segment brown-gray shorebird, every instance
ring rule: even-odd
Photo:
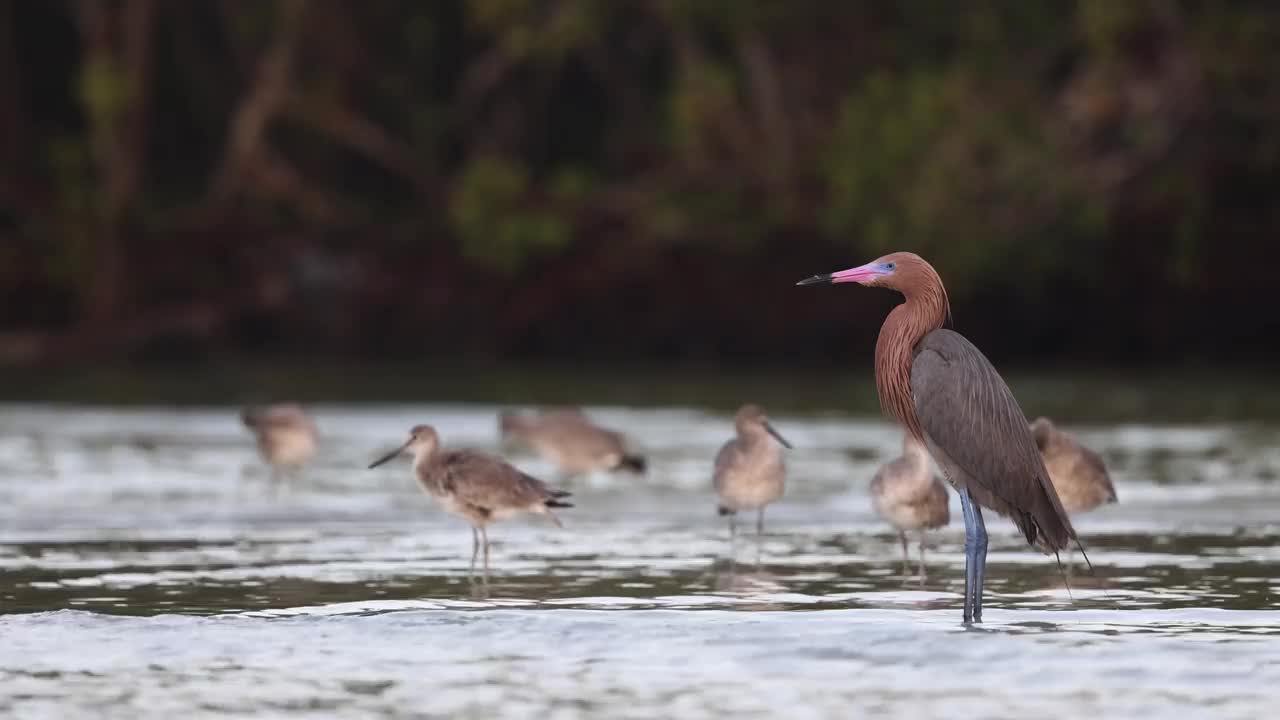
[[[715,458],[713,484],[719,500],[718,512],[722,516],[729,516],[731,537],[736,534],[736,512],[757,510],[757,535],[763,534],[763,519],[765,507],[779,499],[784,491],[786,469],[782,449],[792,447],[770,423],[763,409],[756,404],[745,404],[737,411],[734,421],[737,436],[724,444]]]
[[[927,448],[907,432],[903,440],[903,455],[881,466],[872,479],[870,487],[873,507],[878,514],[898,530],[902,545],[904,574],[908,571],[909,559],[907,532],[920,531],[920,558],[919,573],[922,581],[925,574],[925,531],[943,527],[949,523],[949,499],[945,485],[932,471]]]
[[[565,500],[570,492],[550,488],[543,482],[522,472],[501,459],[473,450],[442,450],[436,429],[430,426],[419,425],[412,428],[405,444],[369,465],[370,470],[406,452],[413,456],[412,470],[421,488],[438,502],[447,511],[465,519],[473,528],[473,551],[471,565],[472,569],[482,547],[486,574],[489,567],[489,544],[486,529],[488,523],[526,513],[548,516],[557,526],[562,526],[552,509],[574,507]]]
[[[254,433],[260,455],[270,467],[273,480],[278,480],[282,473],[296,471],[313,459],[317,448],[317,429],[315,423],[299,405],[290,402],[262,407],[251,407],[243,410],[241,415],[242,423]]]
[[[503,412],[499,418],[499,426],[504,439],[515,440],[528,446],[540,456],[557,466],[560,472],[570,477],[601,471],[628,470],[642,474],[646,468],[645,458],[629,451],[625,438],[619,433],[596,425],[578,408],[544,409],[535,415]]]
[[[1117,494],[1108,471],[1102,459],[1098,454],[1082,445],[1071,435],[1058,429],[1048,418],[1039,417],[1029,425],[1052,482],[1065,510],[1071,514],[1090,511],[1104,504],[1117,502]]]
[[[983,506],[1011,519],[1031,546],[1056,554],[1078,538],[1056,492],[1019,404],[991,362],[964,336],[942,327],[949,315],[948,295],[939,274],[926,260],[910,252],[896,252],[860,266],[799,281],[799,285],[854,282],[867,286],[888,288],[901,293],[905,301],[890,311],[879,333],[875,354],[875,376],[881,407],[926,447],[959,495],[966,528],[966,573],[963,618],[966,623],[981,621],[988,538],[981,512]]]

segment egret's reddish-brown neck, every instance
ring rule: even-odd
[[[916,414],[911,387],[911,368],[916,344],[929,333],[942,327],[949,311],[947,295],[940,277],[931,265],[912,253],[894,253],[876,262],[894,262],[894,272],[876,280],[873,285],[898,290],[906,300],[891,311],[882,326],[877,342],[875,356],[877,390],[883,410],[901,423],[911,435],[924,442],[924,434]]]

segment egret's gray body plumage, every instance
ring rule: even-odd
[[[1076,534],[1057,496],[1023,414],[1007,385],[984,355],[963,336],[944,328],[927,333],[916,346],[911,371],[911,387],[917,415],[930,453],[950,482],[969,491],[978,504],[1011,519],[1030,544],[1050,553],[1065,549]]]

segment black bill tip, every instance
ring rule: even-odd
[[[831,273],[826,274],[815,275],[797,282],[796,285],[800,286],[820,284],[830,283],[833,277]]]
[[[369,464],[368,469],[374,469],[384,464],[397,457],[405,448],[401,447],[376,460]]]
[[[766,422],[764,424],[765,429],[784,447],[788,449],[793,449],[793,447],[770,423]]]

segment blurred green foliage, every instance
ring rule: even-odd
[[[452,219],[465,257],[475,262],[509,272],[516,270],[531,259],[563,249],[571,240],[571,229],[551,210],[532,208],[525,206],[529,199],[529,179],[525,168],[496,157],[480,157],[469,164],[458,180],[452,206]],[[566,189],[570,194],[575,190],[570,181]]]
[[[147,86],[129,87],[128,44],[138,0],[98,3],[94,21],[76,4],[9,3],[6,10],[21,32],[0,50],[0,76],[14,78],[18,101],[5,118],[14,138],[0,155],[0,203],[14,222],[2,230],[28,250],[1,258],[39,256],[36,278],[0,293],[9,306],[0,323],[21,324],[38,316],[13,309],[23,297],[79,296],[96,269],[104,190],[130,157],[143,157],[140,187],[125,209],[158,237],[199,236],[211,227],[249,228],[268,250],[238,253],[214,242],[156,260],[157,237],[131,235],[122,244],[133,307],[153,304],[148,277],[212,272],[230,282],[290,255],[269,250],[282,235],[348,233],[395,238],[362,245],[370,264],[395,267],[406,227],[425,228],[419,242],[466,272],[500,272],[516,284],[550,267],[581,263],[601,273],[598,249],[663,265],[674,251],[729,257],[759,273],[792,272],[773,261],[781,247],[794,257],[864,259],[897,249],[917,250],[938,264],[958,304],[993,291],[1067,324],[1059,299],[1064,288],[1092,300],[1092,318],[1109,313],[1115,283],[1134,283],[1139,297],[1178,293],[1186,305],[1221,289],[1265,295],[1274,243],[1258,242],[1280,228],[1270,197],[1280,153],[1280,6],[1268,2],[1208,3],[1189,0],[975,0],[960,6],[941,0],[836,3],[823,0],[482,0],[156,4]],[[563,297],[540,300],[517,315],[527,325],[577,304],[590,283],[564,283]],[[1203,259],[1225,247],[1243,262],[1231,276],[1205,271]],[[137,139],[121,131],[123,114],[146,99],[145,129]],[[1151,308],[1137,301],[1132,317],[1149,318]],[[1123,274],[1140,258],[1140,276]]]

